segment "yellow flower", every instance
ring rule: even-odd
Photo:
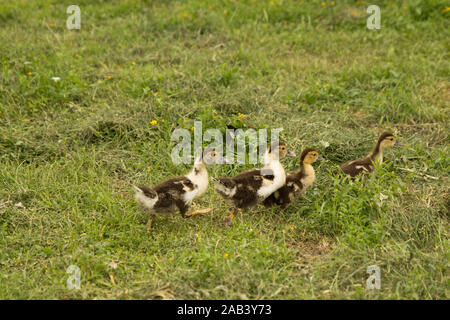
[[[173,259],[175,258],[171,257],[168,259],[172,262],[175,260]]]
[[[136,64],[133,60],[132,63],[132,65],[135,65]]]
[[[194,126],[192,126],[190,130],[193,131],[194,131]]]
[[[165,120],[164,119],[160,120],[164,123],[165,123]]]
[[[224,10],[223,13],[226,14],[229,12],[226,10]]]
[[[239,112],[238,113],[238,117],[241,118],[243,117],[243,114]]]
[[[326,82],[325,87],[329,87],[329,84],[327,83]]]
[[[317,93],[317,97],[320,97],[320,93]]]
[[[108,74],[107,78],[110,79],[113,77],[109,75]]]
[[[322,2],[321,5],[323,7],[327,6],[326,5],[326,2]]]
[[[449,12],[450,11],[450,7],[447,7],[441,11],[444,13]]]
[[[29,73],[28,71],[28,75],[32,75],[32,74],[31,70]]]
[[[186,13],[182,13],[181,16],[182,19],[184,19],[188,16],[187,15]]]
[[[229,254],[227,253],[226,253],[223,255],[225,259],[228,258]]]
[[[370,206],[374,206],[372,205],[374,204],[371,200],[370,205]]]
[[[153,120],[149,123],[153,126],[155,126],[157,124],[157,120]]]

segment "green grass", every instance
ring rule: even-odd
[[[381,9],[381,30],[366,29],[366,1],[338,1],[332,2],[282,0],[264,1],[200,0],[178,1],[77,1],[82,13],[80,31],[66,29],[66,9],[73,1],[22,1],[1,3],[0,9],[0,299],[135,298],[243,299],[449,299],[449,103],[450,99],[449,16],[446,0],[376,1]],[[194,208],[214,207],[213,214],[184,220],[177,214],[155,218],[151,234],[145,232],[147,215],[136,203],[130,183],[151,185],[190,169],[172,164],[169,153],[176,143],[169,140],[174,128],[191,128],[193,121],[202,119],[204,128],[284,128],[282,138],[298,155],[303,147],[315,147],[327,160],[316,166],[316,184],[284,213],[255,206],[239,216],[229,230],[219,226],[230,207],[210,187],[206,195],[194,203]],[[379,133],[391,129],[406,146],[388,151],[383,166],[369,181],[352,183],[329,176],[327,172],[343,161],[363,156],[371,149]],[[366,289],[367,267],[375,264],[381,267],[381,290]],[[66,289],[68,265],[80,266],[82,274],[81,290]],[[232,175],[252,166],[227,165],[210,168],[211,176]],[[296,169],[298,159],[283,161],[288,172]]]

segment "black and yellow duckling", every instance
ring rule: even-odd
[[[143,186],[138,187],[133,186],[136,192],[135,196],[138,202],[146,209],[150,211],[149,218],[147,224],[147,232],[151,227],[152,221],[155,215],[173,212],[179,210],[183,218],[191,217],[196,215],[209,213],[213,209],[209,208],[195,211],[191,213],[187,214],[188,209],[194,199],[198,198],[204,194],[207,190],[209,181],[206,167],[208,164],[221,163],[225,162],[224,158],[215,150],[209,149],[205,149],[201,155],[195,160],[193,170],[185,176],[178,177],[167,180],[151,188]]]
[[[235,207],[231,214],[225,218],[225,223],[230,224],[239,210],[261,203],[268,196],[284,185],[286,179],[286,175],[283,167],[279,159],[286,156],[295,156],[294,153],[288,150],[285,143],[281,142],[279,143],[272,143],[268,148],[264,156],[264,167],[260,169],[252,169],[244,172],[234,177],[230,178],[225,177],[216,179],[212,178],[214,182],[214,189],[225,199],[232,202]]]
[[[300,167],[298,171],[292,172],[287,175],[285,185],[280,188],[265,199],[263,203],[265,207],[269,208],[275,205],[281,206],[281,209],[284,209],[291,203],[301,194],[305,192],[315,181],[315,172],[312,165],[314,162],[324,160],[315,149],[307,148],[302,151],[300,158]]]
[[[370,173],[374,171],[375,165],[381,165],[383,161],[383,153],[386,148],[394,146],[400,146],[404,144],[398,142],[393,134],[389,132],[384,132],[379,138],[377,143],[375,147],[372,152],[367,155],[366,157],[351,161],[349,161],[341,165],[342,171],[353,178],[362,173]]]

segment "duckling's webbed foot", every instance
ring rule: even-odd
[[[225,217],[224,221],[223,222],[225,226],[231,226],[232,224],[232,222],[236,215],[239,211],[240,210],[236,208],[236,209],[233,210],[233,211],[229,216]]]
[[[206,209],[197,210],[192,212],[192,213],[185,214],[185,216],[183,217],[187,218],[202,214],[206,214],[212,211],[214,209],[210,208],[206,208]]]

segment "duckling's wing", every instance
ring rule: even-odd
[[[368,172],[372,172],[374,168],[372,162],[370,158],[362,158],[364,159],[359,159],[345,163],[341,165],[341,168],[344,173],[353,177],[357,176],[359,174]]]
[[[227,188],[230,189],[234,188],[236,185],[235,181],[233,181],[233,179],[225,177],[220,178],[216,178],[212,177],[212,179],[216,186],[218,184],[222,185]]]
[[[183,177],[178,177],[167,180],[159,184],[153,188],[158,194],[159,198],[158,203],[154,206],[163,209],[171,208],[169,209],[173,210],[177,208],[181,210],[186,206],[189,206],[198,193],[199,191],[198,186],[192,182],[188,177],[182,176]]]
[[[184,176],[181,177],[178,177],[167,180],[157,185],[152,189],[159,193],[168,193],[175,197],[179,196],[184,193],[192,191],[196,188],[194,184],[191,180]]]
[[[142,195],[152,199],[156,197],[157,195],[157,193],[153,190],[152,189],[145,186],[141,186],[137,187],[138,186],[133,185],[134,190],[135,188],[136,194],[142,194]]]
[[[274,178],[274,173],[272,169],[268,168],[265,168],[261,169],[252,169],[244,172],[232,178],[232,180],[236,182],[236,183],[247,184],[253,184],[256,182],[261,182],[265,179],[269,180],[273,180]]]

